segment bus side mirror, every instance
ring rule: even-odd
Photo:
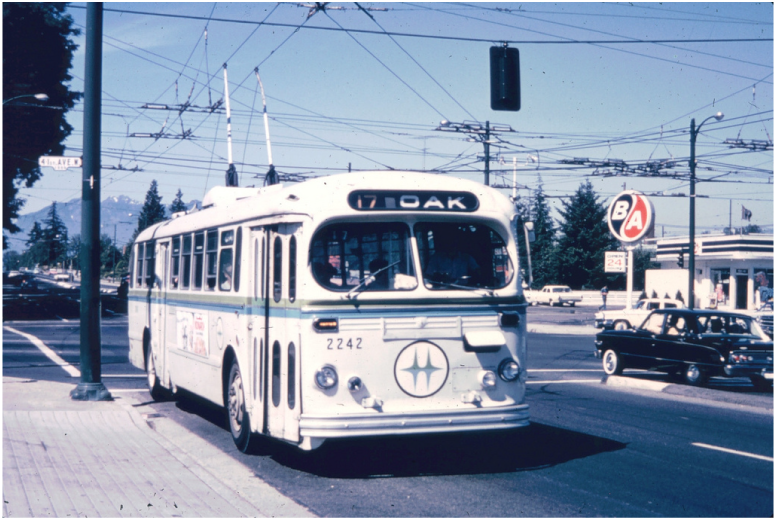
[[[532,222],[524,222],[524,227],[527,233],[528,241],[531,243],[535,242],[536,239],[534,229],[534,223]]]

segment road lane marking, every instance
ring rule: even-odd
[[[4,329],[22,336],[35,345],[42,353],[56,364],[62,368],[72,377],[80,377],[81,375],[80,370],[79,370],[68,363],[42,342],[41,340],[34,336],[15,329],[8,326],[4,326]]]
[[[702,443],[691,443],[695,446],[718,451],[729,453],[761,460],[772,462],[774,461],[773,457],[764,456],[741,451],[720,447],[706,444]]]
[[[593,383],[600,384],[600,379],[579,379],[577,380],[554,380],[536,381],[532,381],[528,380],[525,384],[542,384],[565,383]]]

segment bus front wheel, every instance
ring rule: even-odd
[[[233,440],[238,449],[243,453],[247,453],[249,448],[252,435],[250,425],[249,416],[246,409],[245,397],[240,369],[236,359],[232,363],[229,377],[228,386],[227,409],[230,429]]]

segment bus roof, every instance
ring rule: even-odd
[[[293,214],[306,215],[314,220],[321,221],[334,216],[356,215],[364,212],[387,214],[410,210],[420,212],[427,206],[427,212],[448,215],[458,213],[476,214],[499,218],[511,218],[514,213],[514,206],[508,198],[496,190],[473,181],[443,175],[408,171],[370,171],[336,174],[312,179],[299,183],[261,187],[214,187],[205,196],[201,209],[159,223],[144,230],[136,239],[141,241],[188,232],[192,230],[226,225],[256,218]],[[380,201],[388,201],[386,206],[374,205],[372,193],[389,194],[387,198],[380,194]],[[360,210],[354,201],[353,194],[361,194],[366,203]],[[473,200],[476,204],[475,208],[470,207]]]

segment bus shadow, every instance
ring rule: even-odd
[[[297,470],[328,478],[381,478],[414,476],[507,473],[540,469],[599,454],[624,449],[626,444],[604,438],[532,422],[528,427],[512,431],[414,436],[397,436],[356,439],[330,440],[314,452],[303,452],[293,447],[263,442],[262,454],[269,454],[279,463]]]

